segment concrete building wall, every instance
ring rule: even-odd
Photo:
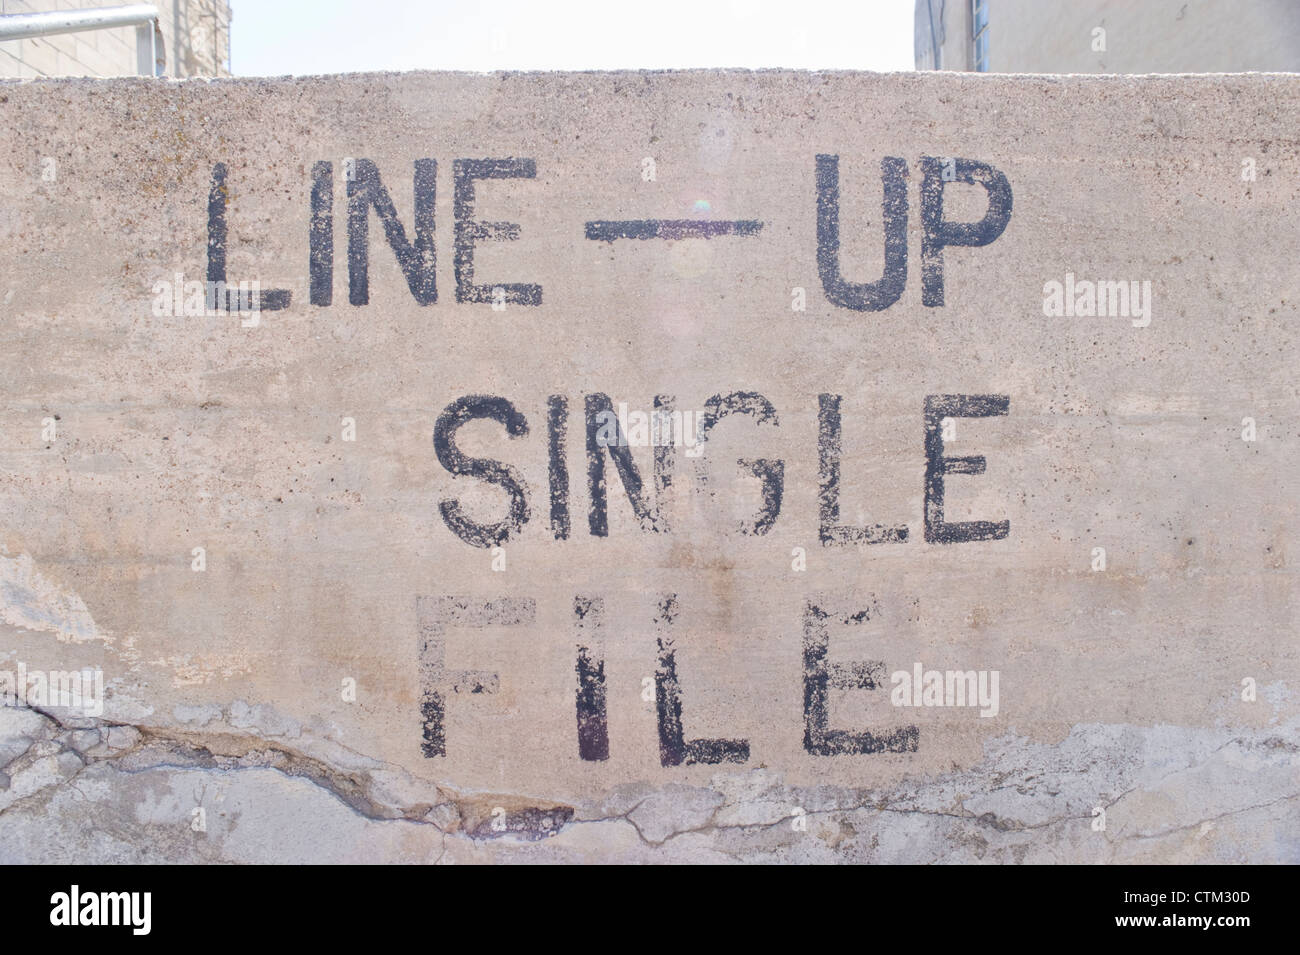
[[[1107,0],[987,0],[989,40],[988,71],[1018,73],[1174,73],[1199,72],[1300,71],[1300,4],[1283,0]],[[972,70],[972,0],[916,0],[915,65],[920,69]],[[937,47],[940,63],[934,63]]]
[[[137,34],[133,26],[21,39],[0,43],[0,77],[7,78],[137,76]],[[157,0],[165,55],[165,75],[179,77],[229,76],[229,49],[230,9],[226,0]],[[0,0],[0,16],[61,10],[92,9],[124,5],[127,0]]]
[[[1054,77],[690,71],[662,73],[367,74],[280,80],[0,82],[0,829],[0,862],[359,861],[1300,862],[1300,476],[1300,306],[1300,76]],[[619,466],[591,423],[604,399],[644,417],[660,400],[716,423],[694,450],[658,446],[626,429]],[[4,692],[4,677],[97,669],[103,677],[99,710]],[[920,671],[988,677],[990,707],[934,696]],[[206,307],[204,281],[261,282],[260,314]]]
[[[916,68],[920,70],[950,70],[965,71],[971,69],[971,21],[969,0],[916,0],[914,49]]]

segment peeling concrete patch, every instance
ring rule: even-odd
[[[0,726],[0,768],[10,780],[0,793],[0,861],[60,862],[59,839],[38,847],[30,839],[35,826],[76,832],[89,799],[112,832],[135,833],[131,838],[92,840],[100,853],[82,861],[356,861],[348,852],[383,853],[385,861],[546,861],[1025,862],[1147,862],[1163,859],[1300,863],[1300,721],[1250,732],[1097,725],[1076,727],[1062,744],[1050,747],[1010,735],[990,742],[986,758],[973,768],[882,790],[789,786],[778,773],[762,770],[715,774],[709,786],[629,786],[573,808],[505,794],[460,793],[412,780],[399,770],[366,760],[370,767],[332,766],[300,751],[270,746],[251,737],[216,734],[171,736],[143,727],[106,726],[68,731],[47,716],[17,709]],[[200,807],[210,824],[204,831],[185,834]],[[1106,809],[1107,828],[1095,830],[1093,808]],[[316,814],[314,827],[300,824],[296,808]],[[399,827],[380,837],[374,827],[380,821]],[[1279,833],[1273,840],[1246,836],[1247,831]]]
[[[242,729],[254,729],[264,736],[295,738],[301,735],[301,726],[296,720],[284,716],[268,705],[262,704],[251,706],[243,701],[234,701],[228,709],[228,722],[234,727]]]
[[[180,724],[192,724],[202,727],[223,717],[223,712],[221,707],[211,704],[192,706],[178,703],[172,710],[173,718]]]
[[[25,553],[15,558],[0,555],[0,619],[13,626],[34,631],[52,632],[61,641],[78,643],[110,639],[100,632],[84,602],[77,594],[64,591],[37,572],[32,558]]]

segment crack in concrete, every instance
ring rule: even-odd
[[[1151,833],[1134,833],[1127,838],[1142,839],[1152,839],[1163,838],[1176,833],[1196,828],[1244,813],[1266,808],[1270,806],[1300,798],[1300,792],[1289,794],[1266,802],[1234,809],[1190,823]]]
[[[289,778],[304,779],[333,796],[355,814],[376,822],[406,822],[430,826],[446,835],[449,829],[475,841],[515,837],[530,841],[555,835],[573,821],[574,808],[545,800],[531,800],[515,795],[458,793],[441,784],[432,785],[436,800],[396,806],[376,798],[371,791],[374,781],[369,772],[345,770],[279,742],[232,733],[165,731],[147,726],[98,718],[78,718],[72,726],[43,708],[28,704],[18,707],[43,717],[52,733],[31,741],[26,750],[4,765],[20,767],[36,747],[55,742],[60,748],[50,755],[72,754],[82,763],[76,771],[44,785],[0,809],[0,815],[33,806],[54,789],[69,785],[90,766],[107,765],[122,773],[137,774],[165,769],[228,772],[250,769],[272,769]],[[126,728],[139,735],[132,744],[107,754],[85,753],[59,737],[92,728],[100,731],[98,744],[85,748],[92,751],[105,744],[104,728]],[[512,807],[503,829],[493,828],[493,812],[503,805]],[[452,827],[429,818],[439,809],[456,821]]]
[[[68,723],[37,706],[22,706],[44,720],[44,731],[11,737],[26,743],[24,750],[0,766],[5,791],[41,760],[55,760],[42,770],[57,776],[0,808],[0,815],[43,807],[53,790],[70,787],[84,800],[93,801],[77,785],[78,778],[91,767],[105,765],[130,775],[169,769],[230,773],[248,769],[271,769],[288,778],[303,779],[329,794],[358,816],[375,822],[408,822],[431,827],[441,834],[435,865],[447,859],[456,837],[477,845],[496,841],[510,846],[536,842],[587,824],[625,822],[645,848],[659,850],[682,836],[771,831],[790,824],[801,813],[810,824],[816,820],[865,812],[944,819],[1006,833],[1035,832],[1089,819],[1087,813],[1069,812],[1038,822],[1025,822],[991,811],[975,812],[962,805],[970,796],[968,775],[982,772],[993,784],[974,793],[983,798],[1008,788],[1025,797],[1059,795],[1061,769],[1024,775],[1024,769],[973,768],[928,780],[920,789],[916,781],[901,782],[892,792],[851,789],[830,793],[833,805],[751,821],[724,821],[721,814],[745,806],[780,805],[779,800],[818,802],[817,792],[770,783],[748,800],[738,793],[691,786],[686,791],[712,794],[722,801],[708,810],[704,823],[675,828],[670,800],[667,823],[652,814],[650,826],[667,834],[657,839],[634,817],[652,797],[644,794],[624,810],[586,815],[573,807],[515,795],[461,793],[439,784],[418,782],[435,793],[433,800],[394,804],[373,792],[378,783],[371,768],[347,769],[274,740],[239,733],[174,731],[105,719],[77,719]],[[1262,740],[1237,735],[1208,750],[1188,751],[1185,764],[1134,784],[1108,799],[1098,795],[1096,804],[1110,810],[1136,792],[1157,792],[1166,781],[1205,766],[1213,756],[1234,745],[1245,750],[1293,750],[1282,736]],[[1300,797],[1297,792],[1154,832],[1128,834],[1124,829],[1103,834],[1113,853],[1125,839],[1156,840],[1239,814],[1265,809]],[[963,784],[964,795],[953,794],[954,809],[926,808],[905,803],[954,784]],[[410,779],[405,771],[331,742],[382,771],[395,771]],[[1110,767],[1113,780],[1126,774],[1122,764]],[[740,859],[724,845],[714,845],[710,849]]]
[[[117,752],[101,755],[87,754],[60,740],[58,754],[71,753],[83,764],[76,772],[41,787],[0,810],[0,815],[22,807],[47,791],[67,784],[93,765],[109,765],[121,772],[136,774],[160,769],[233,771],[255,768],[274,769],[287,777],[304,779],[328,792],[355,813],[373,821],[402,821],[442,828],[426,817],[440,803],[420,803],[404,808],[392,807],[371,798],[363,775],[334,768],[323,761],[276,742],[230,734],[170,733],[140,725],[101,719],[77,719],[78,724],[93,722],[96,727],[125,727],[139,733],[139,740]],[[19,706],[42,717],[57,730],[49,737],[32,741],[28,749],[5,765],[5,770],[23,761],[41,743],[54,742],[66,731],[87,729],[86,725],[69,726],[52,713],[32,705]],[[441,787],[435,788],[441,798],[446,791]]]

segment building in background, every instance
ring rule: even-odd
[[[1293,0],[1061,0],[915,0],[914,52],[916,69],[1024,73],[1173,73],[1196,72],[1300,71],[1300,2]]]
[[[48,76],[77,76],[102,77],[156,74],[177,77],[230,76],[230,8],[227,0],[155,0],[156,19],[152,31],[154,36],[152,53],[147,52],[148,30],[139,34],[137,26],[120,26],[21,38],[0,42],[0,78],[34,78]],[[3,17],[28,14],[121,9],[125,4],[104,0],[0,0],[0,30],[4,24]],[[156,65],[151,72],[147,67],[151,55]]]

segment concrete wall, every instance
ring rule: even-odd
[[[107,77],[138,75],[135,27],[126,27],[22,39],[0,43],[0,78],[29,78],[64,76]],[[165,75],[176,77],[229,76],[229,45],[230,11],[226,0],[157,0],[166,61]],[[125,5],[115,0],[0,0],[0,14],[8,15],[59,10],[91,9]]]
[[[989,71],[1012,73],[1154,73],[1300,71],[1300,6],[1288,0],[1142,0],[989,0]],[[969,0],[917,0],[915,44],[917,69],[935,69],[933,47],[940,46],[942,70],[973,70],[971,51],[971,5]]]
[[[1300,79],[1283,75],[1163,78],[688,72],[623,74],[363,75],[295,81],[47,81],[0,85],[0,631],[0,671],[16,688],[0,711],[0,861],[411,861],[1300,862],[1297,607],[1297,203]],[[652,447],[631,426],[657,402],[704,419],[704,444]],[[103,709],[39,695],[42,679],[84,669],[103,675]],[[207,278],[260,283],[259,312],[204,308]],[[929,671],[973,674],[979,705],[933,693]],[[599,396],[626,407],[631,446],[607,448]]]

